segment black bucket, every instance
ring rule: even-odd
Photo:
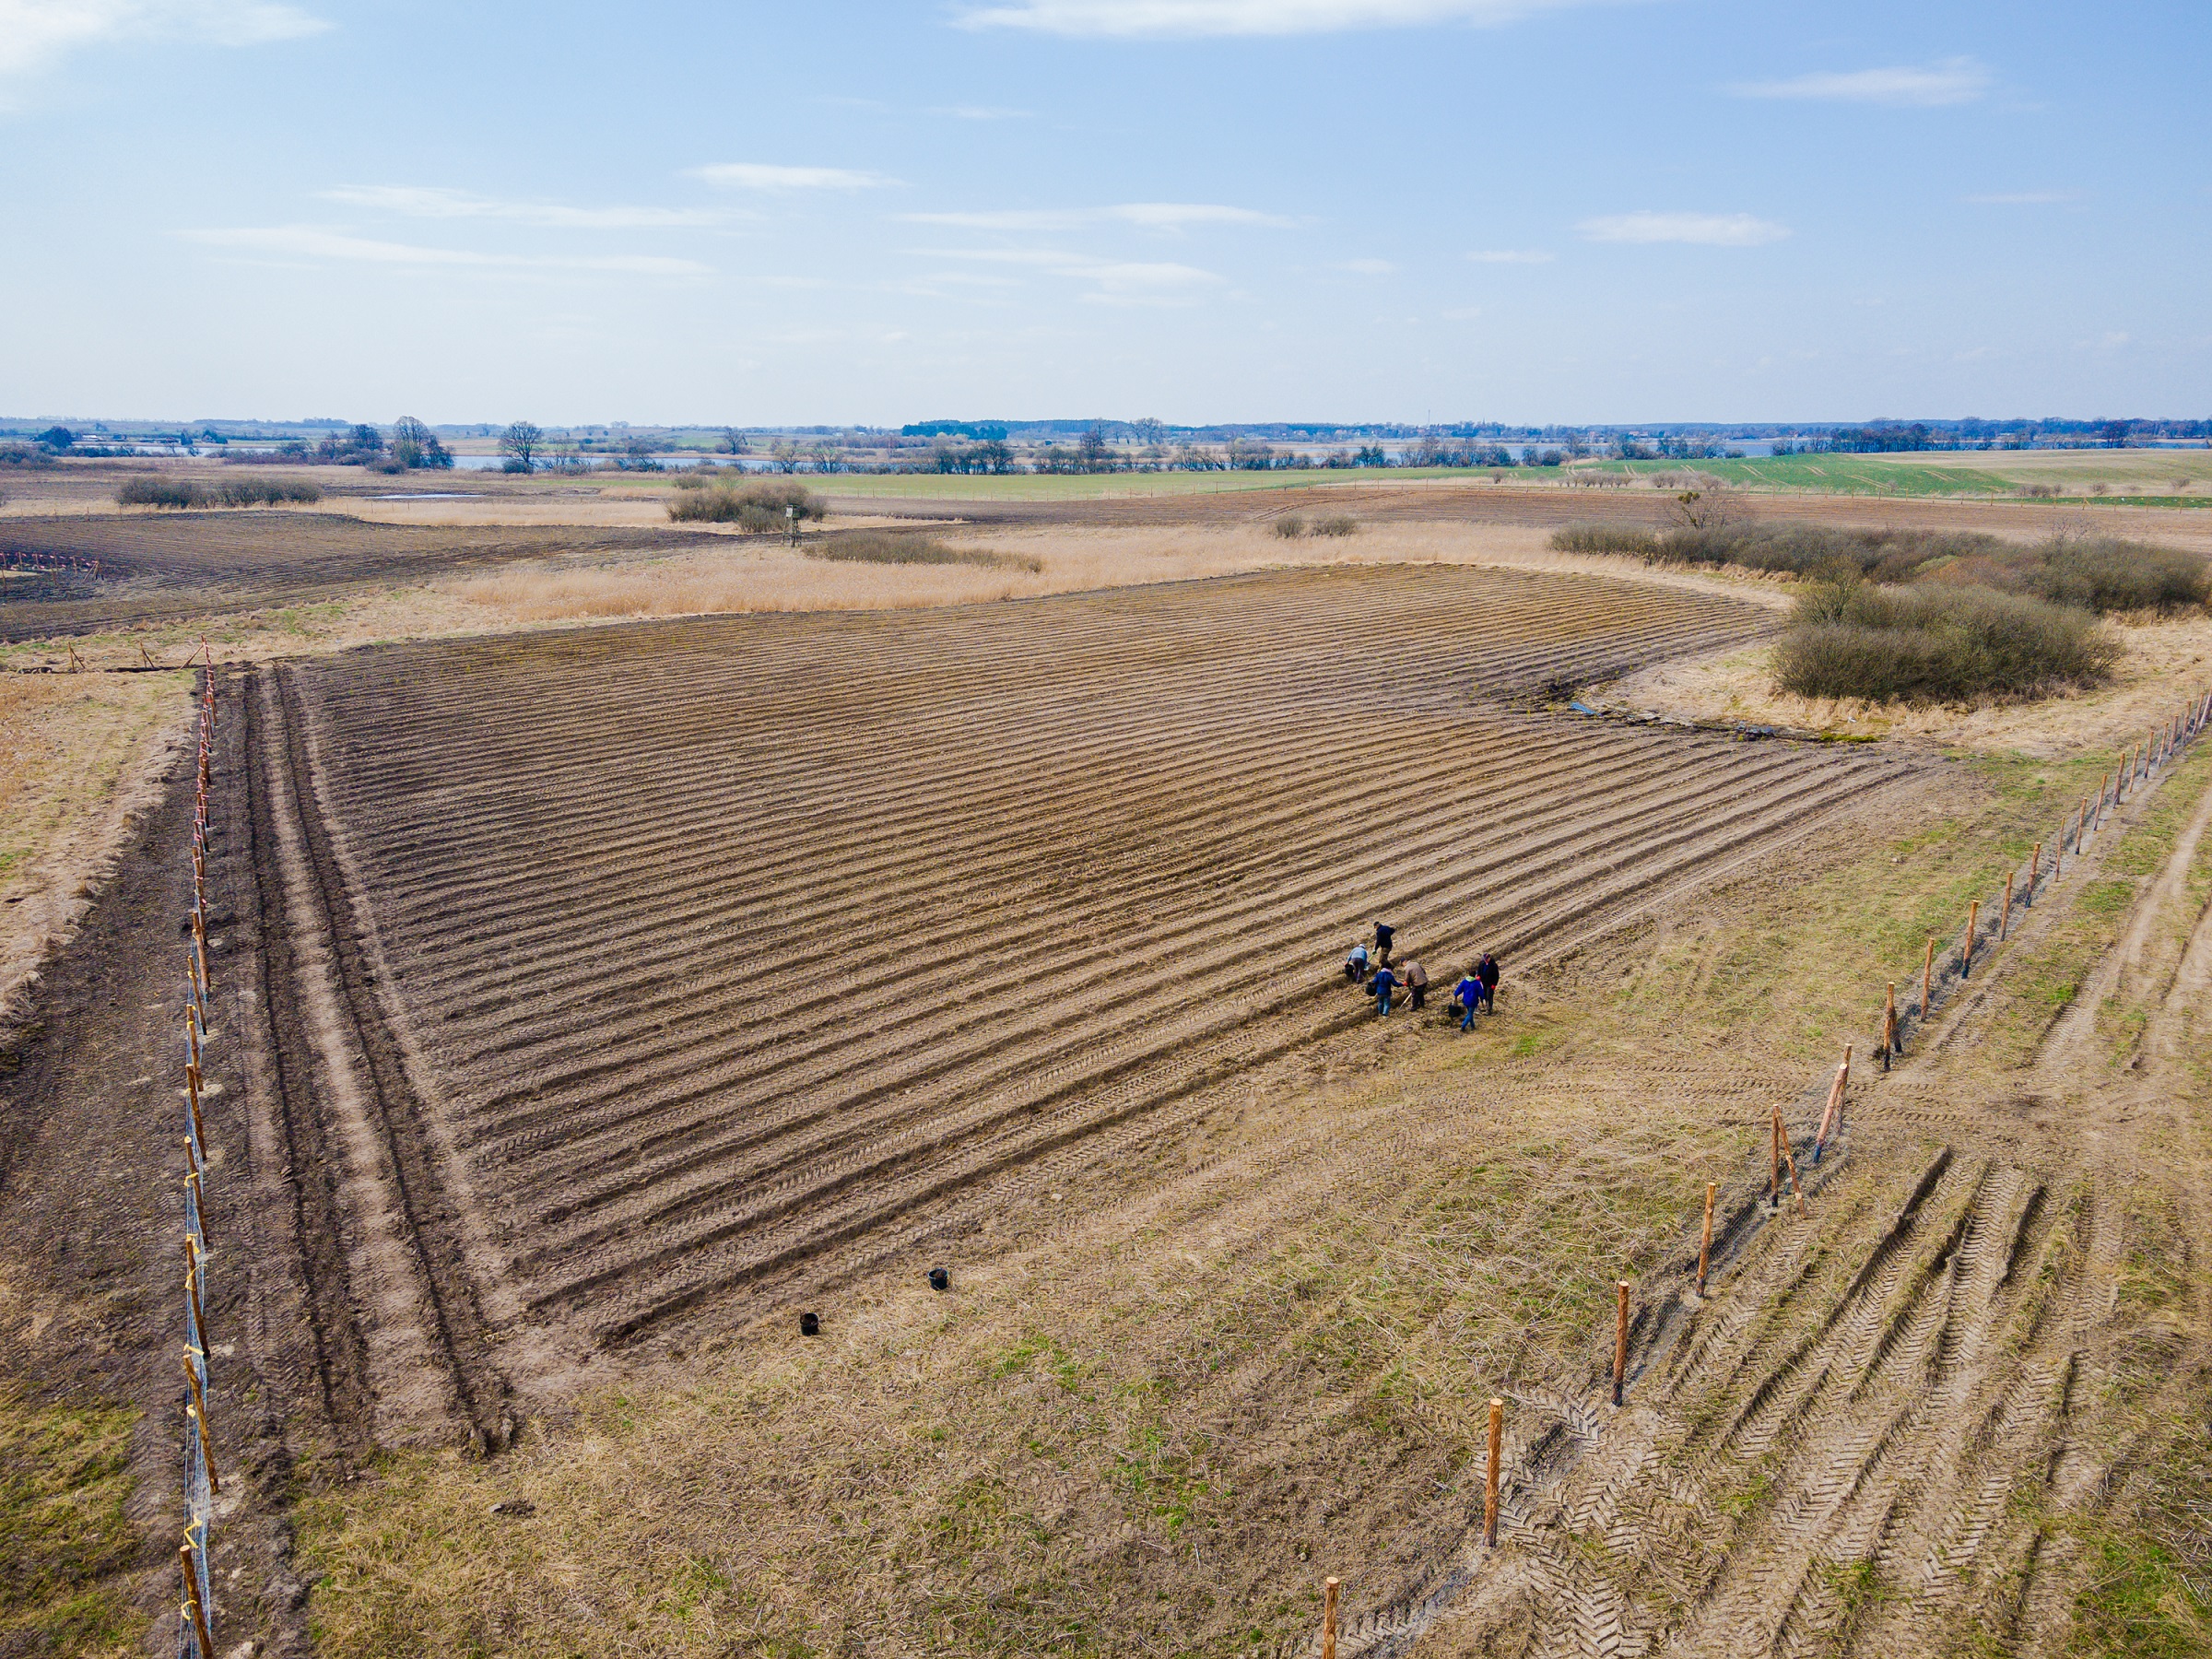
[[[820,1332],[820,1322],[818,1313],[810,1312],[800,1314],[800,1328],[802,1335],[810,1337],[818,1335]]]
[[[928,1271],[928,1281],[932,1288],[938,1291],[947,1291],[949,1288],[949,1276],[947,1269],[939,1267]]]

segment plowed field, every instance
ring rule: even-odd
[[[747,1313],[953,1231],[1153,1128],[1204,1083],[1373,1013],[1338,972],[1344,952],[1382,916],[1441,982],[1482,947],[1513,960],[1585,933],[1810,827],[1897,771],[1866,754],[1638,730],[1535,711],[1531,693],[1768,629],[1771,614],[1697,594],[1578,578],[1437,568],[1288,574],[940,613],[730,619],[358,653],[290,670],[259,694],[260,747],[312,773],[332,850],[371,926],[368,959],[342,971],[359,1027],[376,1021],[377,977],[414,1064],[377,1088],[396,1169],[410,1139],[453,1143],[469,1198],[422,1193],[439,1162],[423,1159],[399,1206],[431,1217],[480,1206],[502,1262],[483,1285],[451,1287],[431,1302],[577,1318],[603,1342],[622,1343],[712,1306]],[[484,1383],[459,1375],[452,1394],[488,1433]],[[433,1288],[459,1253],[435,1238],[418,1253]]]

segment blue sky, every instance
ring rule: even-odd
[[[938,416],[1564,421],[2099,414],[2203,417],[2212,405],[2212,312],[2202,300],[2212,224],[2212,6],[1868,1],[1820,8],[1726,0],[954,0],[798,6],[725,0],[451,6],[403,0],[1,0],[0,409],[8,413],[885,424]]]

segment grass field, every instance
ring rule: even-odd
[[[2037,486],[2059,489],[2073,502],[2183,507],[2212,506],[2212,451],[2094,450],[2089,451],[1955,452],[1880,455],[1813,454],[1756,459],[1586,464],[1577,471],[1625,473],[1641,478],[1673,472],[1701,472],[1754,490],[1913,497],[2015,497]]]

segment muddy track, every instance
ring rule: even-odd
[[[512,1433],[508,1384],[491,1359],[477,1285],[466,1257],[465,1223],[448,1189],[424,1102],[410,1080],[403,1053],[378,1004],[373,968],[318,800],[303,712],[288,670],[259,673],[247,695],[261,704],[260,753],[263,784],[274,788],[280,775],[289,793],[283,803],[302,845],[317,942],[328,957],[345,1052],[331,1058],[329,1069],[355,1072],[382,1159],[371,1178],[358,1154],[353,1159],[355,1180],[386,1182],[399,1218],[398,1238],[419,1295],[424,1333],[470,1439],[480,1450],[503,1447]]]
[[[336,963],[396,1160],[449,1135],[479,1215],[449,1215],[429,1156],[403,1166],[408,1212],[422,1205],[437,1262],[481,1223],[518,1312],[627,1342],[728,1303],[747,1312],[987,1218],[991,1205],[1181,1120],[1214,1082],[1373,1016],[1333,966],[1381,912],[1442,980],[1480,946],[1524,953],[1575,935],[1855,807],[1911,770],[1864,752],[1735,743],[1709,733],[1638,734],[1525,712],[1531,692],[1771,630],[1771,614],[1700,594],[1543,574],[1421,568],[1273,575],[942,613],[699,621],[356,653],[285,677],[285,724],[326,913],[349,915],[332,841],[355,862],[392,981],[381,986],[344,926]],[[380,990],[394,996],[437,1077],[433,1122],[373,1018]],[[452,1333],[461,1352],[482,1335],[465,1302]]]
[[[362,1455],[373,1448],[373,1410],[364,1336],[355,1314],[339,1194],[339,1154],[327,1135],[307,1059],[313,1051],[298,995],[299,976],[278,872],[275,807],[266,770],[257,760],[263,746],[261,701],[249,681],[245,694],[225,701],[224,712],[241,724],[241,760],[228,793],[233,805],[243,794],[241,822],[256,907],[255,994],[244,1003],[264,1024],[253,1037],[267,1062],[265,1073],[281,1139],[289,1209],[288,1242],[298,1257],[320,1408],[339,1445],[350,1455]]]

